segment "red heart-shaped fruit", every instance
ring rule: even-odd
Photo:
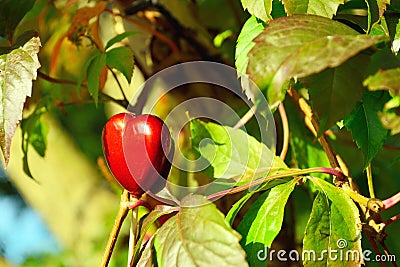
[[[147,114],[140,115],[136,117],[132,114],[128,113],[121,113],[111,117],[104,127],[102,136],[103,150],[109,168],[118,182],[133,195],[138,198],[146,191],[150,191],[156,193],[162,189],[165,185],[165,180],[171,168],[171,164],[167,157],[171,157],[173,150],[171,143],[171,137],[168,128],[161,119],[155,116]]]

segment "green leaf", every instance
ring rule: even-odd
[[[400,111],[400,96],[396,96],[390,100],[385,104],[384,109],[383,111],[378,113],[379,116],[383,125],[386,129],[390,130],[390,134],[393,135],[400,133],[400,115],[399,117]]]
[[[176,211],[169,206],[156,206],[156,208],[148,214],[147,214],[145,219],[144,220],[140,231],[140,235],[136,242],[134,253],[135,253],[135,259],[138,259],[140,251],[142,247],[142,243],[148,231],[153,225],[161,216],[173,213]]]
[[[269,191],[260,196],[253,204],[245,215],[238,227],[238,231],[242,234],[243,238],[241,242],[245,249],[250,266],[265,266],[266,262],[261,260],[258,258],[260,250],[264,250],[266,247],[270,248],[273,241],[280,231],[282,226],[285,205],[296,184],[299,179],[295,179],[288,182],[274,187]]]
[[[344,0],[282,0],[286,11],[288,15],[299,14],[310,14],[317,15],[329,18],[331,18],[335,15],[339,5],[344,3]]]
[[[90,61],[90,62],[87,69],[87,76],[88,90],[94,100],[94,101],[97,106],[98,101],[99,85],[99,80],[100,74],[102,70],[106,64],[106,58],[107,58],[106,54],[102,53],[100,53]]]
[[[37,153],[44,158],[47,147],[47,139],[48,127],[46,123],[42,119],[42,115],[47,112],[47,109],[38,105],[33,113],[28,117],[22,120],[21,124],[22,136],[22,144],[21,144],[23,155],[23,170],[30,178],[34,179],[29,167],[28,156],[29,145],[32,145]]]
[[[254,38],[262,32],[265,26],[263,22],[258,20],[255,16],[251,16],[245,23],[238,37],[237,42],[235,54],[235,65],[237,69],[241,74],[245,74],[247,69],[248,61],[248,55],[249,51],[253,48],[255,44],[253,41]]]
[[[199,120],[193,119],[190,124],[192,146],[194,150],[201,158],[205,164],[209,165],[205,172],[212,178],[233,179],[236,181],[248,181],[267,176],[271,169],[276,169],[287,168],[284,162],[278,157],[277,158],[270,149],[242,130],[220,125],[213,123],[204,123]]]
[[[79,90],[85,77],[86,75],[87,77],[87,72],[89,67],[92,62],[96,57],[100,56],[101,52],[101,51],[97,49],[93,51],[86,60],[84,64],[83,65],[80,75],[78,78],[77,83],[78,91],[79,93]]]
[[[137,34],[137,32],[130,31],[126,31],[112,38],[106,43],[105,49],[107,52],[107,49],[111,47],[113,45],[121,41],[126,38],[135,34]]]
[[[392,41],[392,49],[397,55],[400,49],[400,21],[398,20],[397,22],[393,36],[393,38],[391,35]]]
[[[154,266],[153,257],[154,257],[153,252],[154,239],[155,235],[152,235],[145,245],[140,258],[135,266],[138,267],[152,267]]]
[[[40,66],[37,54],[39,52],[40,40],[38,37],[34,37],[21,47],[13,50],[8,54],[0,55],[0,97],[1,101],[0,128],[0,145],[2,150],[6,165],[9,161],[11,141],[14,135],[16,128],[22,117],[23,106],[27,96],[31,96],[32,84],[32,80],[36,79],[37,75],[37,70]]]
[[[41,157],[45,156],[47,145],[47,139],[48,127],[46,123],[42,119],[42,115],[47,111],[45,108],[38,109],[27,118],[22,121],[21,126],[23,137],[26,133],[26,141],[33,146],[35,150]]]
[[[270,181],[269,181],[261,187],[256,189],[257,190],[252,190],[243,196],[239,201],[235,202],[235,203],[229,211],[225,219],[232,226],[236,216],[240,210],[253,195],[258,192],[262,190],[263,191],[267,190],[280,184],[282,184],[288,182],[288,180],[291,180],[291,176],[286,178],[280,179],[274,179]]]
[[[364,86],[367,86],[369,90],[375,91],[376,90],[388,90],[393,94],[399,96],[400,96],[400,68],[393,68],[395,69],[381,70],[379,71],[373,75],[368,77],[364,82]]]
[[[247,72],[249,76],[260,88],[266,95],[270,106],[275,107],[283,100],[285,96],[287,83],[290,78],[302,78],[319,72],[327,68],[333,68],[340,65],[363,50],[371,46],[377,42],[380,37],[374,36],[360,35],[356,31],[345,25],[327,18],[317,16],[305,15],[292,15],[294,16],[283,17],[272,20],[260,35],[253,40],[257,44],[250,50]]]
[[[352,113],[344,119],[344,124],[351,132],[353,139],[361,150],[364,158],[364,168],[366,168],[371,161],[381,149],[387,137],[388,130],[383,127],[378,115],[378,112],[382,110],[384,105],[389,99],[387,95],[380,92],[367,92],[364,93],[362,101],[358,103]]]
[[[0,0],[0,37],[4,37],[6,39],[12,38],[15,29],[19,23],[28,11],[31,10],[36,0],[22,0],[17,3],[13,0]]]
[[[262,20],[262,21],[266,21],[271,19],[270,15],[272,10],[272,0],[241,0],[243,8],[246,10],[247,9],[250,14]]]
[[[156,251],[158,266],[162,267],[175,266],[183,266],[187,267],[194,266],[249,266],[245,260],[245,253],[239,243],[240,235],[236,232],[225,222],[223,214],[218,210],[214,204],[207,201],[201,196],[195,195],[190,195],[182,200],[179,214],[168,220],[158,231],[155,238],[154,244]]]
[[[236,216],[240,210],[253,195],[256,191],[252,191],[244,195],[239,201],[235,202],[235,203],[229,211],[225,218],[226,222],[232,226]]]
[[[364,89],[362,82],[364,78],[364,74],[367,68],[369,61],[369,57],[365,55],[361,54],[348,60],[336,68],[330,68],[301,80],[301,81],[309,90],[310,98],[313,108],[316,112],[320,121],[320,132],[322,132],[334,125],[336,122],[341,120],[352,111],[357,102],[361,100]]]
[[[310,258],[304,257],[304,266],[359,266],[362,259],[361,240],[361,222],[359,216],[359,212],[356,206],[349,196],[342,191],[326,181],[312,177],[310,179],[320,191],[313,203],[312,211],[305,232],[303,243],[303,251],[309,252]],[[332,255],[344,257],[340,260],[335,260],[326,253],[334,250],[338,251]],[[351,252],[358,253],[359,259],[355,261],[351,259]],[[348,260],[346,260],[346,255],[349,255]],[[316,252],[314,257],[312,252]]]
[[[106,52],[106,61],[107,65],[111,68],[114,68],[120,71],[125,77],[129,83],[130,83],[133,73],[134,64],[133,53],[130,48],[126,47],[117,47]]]

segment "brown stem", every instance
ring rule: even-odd
[[[278,108],[282,123],[283,133],[283,144],[282,149],[280,155],[280,157],[283,161],[286,157],[289,145],[289,125],[287,115],[282,101]]]
[[[340,186],[355,202],[359,203],[359,206],[367,220],[374,220],[375,217],[377,221],[376,226],[382,220],[379,212],[383,205],[381,200],[375,199],[369,199],[361,195],[357,185],[350,176],[346,165],[330,144],[324,132],[319,137],[318,134],[320,129],[318,120],[314,114],[310,106],[305,99],[300,96],[294,88],[290,86],[288,94],[299,108],[305,115],[305,124],[318,140],[325,152],[329,160],[331,167],[339,170],[346,175],[347,179],[334,179],[335,185]],[[369,239],[373,248],[377,243],[375,239]],[[374,228],[376,233],[380,233],[383,229]],[[371,210],[373,213],[371,217],[370,213]]]
[[[107,267],[111,258],[116,242],[118,236],[124,220],[129,212],[129,208],[125,205],[120,205],[117,213],[113,227],[110,233],[109,237],[104,254],[102,260],[100,267]],[[125,203],[129,201],[129,192],[126,190],[124,190],[121,196],[121,203]]]
[[[341,168],[337,153],[334,150],[327,139],[325,134],[318,135],[320,128],[319,121],[315,116],[311,108],[308,104],[305,99],[301,97],[293,87],[290,87],[288,91],[289,96],[293,99],[295,103],[301,110],[304,113],[306,121],[306,125],[318,140],[325,152],[332,168]]]

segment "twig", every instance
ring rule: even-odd
[[[298,176],[307,174],[312,173],[323,173],[330,174],[334,176],[341,177],[345,175],[342,172],[336,169],[328,168],[324,168],[318,167],[300,170],[302,169],[292,169],[283,173],[274,174],[266,177],[255,180],[243,185],[229,189],[214,193],[206,197],[206,199],[212,201],[224,196],[237,193],[246,190],[250,188],[272,180],[294,176]]]
[[[117,213],[113,227],[110,233],[109,237],[104,254],[102,260],[100,267],[107,267],[111,258],[112,253],[114,249],[116,242],[118,236],[124,220],[126,217],[129,211],[128,207],[125,205],[120,205]],[[129,201],[129,192],[126,190],[124,190],[121,196],[121,201],[119,202],[123,203]]]
[[[304,113],[306,121],[306,125],[311,131],[318,140],[325,152],[332,168],[339,168],[341,167],[339,162],[337,153],[333,149],[327,139],[325,134],[318,136],[318,134],[320,127],[319,122],[313,113],[311,108],[305,100],[304,98],[300,97],[296,90],[294,88],[290,87],[288,91],[289,96],[294,100],[296,104],[301,110]]]
[[[72,85],[78,86],[77,82],[69,80],[64,79],[60,79],[52,77],[40,71],[37,71],[38,77],[39,77],[46,81],[59,84]],[[129,105],[129,104],[130,103],[125,100],[116,99],[100,91],[99,93],[100,95],[101,96],[107,100],[111,101],[125,108]],[[79,85],[84,88],[87,88],[87,86],[83,84]],[[72,103],[66,103],[70,105]]]
[[[397,215],[396,215],[392,217],[383,223],[385,226],[385,227],[390,224],[400,219],[400,214],[399,214]]]
[[[247,113],[237,122],[233,128],[234,129],[238,129],[244,126],[254,115],[257,109],[257,105],[253,105]]]
[[[382,201],[383,203],[383,210],[386,210],[392,207],[398,203],[400,202],[400,192],[398,192],[398,193],[391,197]]]
[[[113,68],[108,67],[109,70],[112,74],[115,80],[116,81],[121,92],[124,100],[128,103],[129,103],[129,100],[128,100],[121,84],[116,74],[112,69]]]
[[[280,157],[283,161],[286,157],[289,145],[289,127],[288,120],[284,105],[283,106],[283,101],[279,106],[278,108],[282,123],[283,133],[283,144],[282,149],[280,155]]]

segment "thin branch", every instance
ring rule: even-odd
[[[129,100],[128,100],[121,84],[116,74],[112,68],[108,67],[109,70],[112,74],[115,80],[116,81],[121,92],[124,100],[128,103],[129,103]]]
[[[118,236],[124,220],[129,212],[129,208],[125,205],[120,204],[115,220],[113,227],[110,233],[109,237],[104,254],[102,260],[100,267],[107,267],[111,258],[116,242]],[[129,192],[126,190],[124,190],[121,196],[121,200],[120,203],[124,203],[128,201],[129,201]]]
[[[382,201],[383,203],[383,210],[386,210],[392,207],[398,203],[400,202],[400,192],[398,192],[398,193],[391,197]]]
[[[282,149],[280,155],[280,157],[283,161],[286,157],[289,145],[289,125],[287,115],[282,101],[278,108],[282,123],[283,133],[283,144]]]
[[[400,219],[400,214],[396,215],[392,217],[383,223],[385,227],[390,224]]]
[[[345,176],[344,174],[336,169],[329,168],[325,168],[317,167],[319,168],[299,169],[292,169],[283,173],[274,174],[266,177],[255,180],[243,185],[229,189],[214,193],[206,197],[206,199],[212,201],[224,196],[237,193],[246,190],[250,188],[272,180],[294,176],[299,176],[308,174],[313,173],[324,173],[339,177]]]
[[[37,72],[38,76],[39,77],[49,82],[60,84],[73,85],[77,86],[78,85],[77,82],[69,80],[55,78],[48,75],[38,70]],[[86,86],[82,85],[81,86],[86,88]]]
[[[257,109],[257,106],[255,105],[253,105],[245,115],[237,122],[233,128],[234,129],[238,129],[244,126],[254,115]]]
[[[318,135],[320,128],[319,122],[313,113],[311,108],[305,100],[305,99],[300,96],[294,88],[290,87],[288,91],[289,96],[295,101],[295,103],[301,110],[304,113],[306,121],[306,125],[311,131],[318,140],[325,152],[332,168],[341,168],[338,158],[337,154],[331,146],[325,134]]]
[[[53,83],[61,84],[78,86],[77,82],[71,80],[61,79],[55,78],[48,75],[40,71],[37,71],[38,77],[42,78],[42,79],[47,81]],[[105,93],[100,91],[99,94],[102,97],[106,100],[111,101],[125,108],[129,105],[129,104],[130,103],[125,100],[116,99],[110,96]],[[87,86],[83,84],[80,85],[80,86],[87,89]],[[73,103],[69,102],[68,105],[70,105]]]

